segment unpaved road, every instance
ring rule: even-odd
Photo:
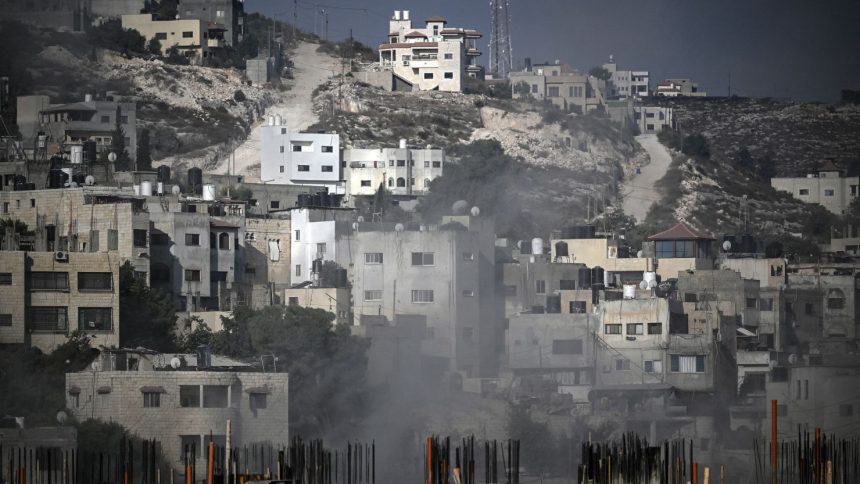
[[[666,147],[659,142],[655,134],[644,134],[636,137],[636,141],[645,149],[649,156],[650,163],[641,168],[641,173],[629,179],[623,184],[622,193],[624,194],[623,209],[625,213],[634,217],[639,223],[643,222],[652,204],[659,200],[660,196],[655,187],[656,182],[660,180],[666,173],[671,163],[672,159],[670,154]]]
[[[230,171],[234,174],[244,175],[247,182],[259,181],[259,174],[261,129],[269,115],[280,115],[283,123],[292,131],[300,131],[317,122],[318,118],[313,110],[312,95],[315,88],[324,83],[330,77],[340,72],[339,60],[326,54],[317,52],[318,44],[300,43],[291,56],[294,61],[292,88],[285,96],[283,101],[268,108],[265,115],[252,130],[250,135],[235,151],[235,163]],[[217,167],[208,171],[221,174],[228,174],[228,160],[225,158],[219,162]]]

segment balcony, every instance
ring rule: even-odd
[[[211,49],[214,48],[225,48],[226,44],[225,40],[221,39],[216,39],[211,38],[207,39],[207,47]]]

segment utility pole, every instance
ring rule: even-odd
[[[323,13],[324,23],[324,40],[328,42],[328,32],[329,20],[328,13],[324,8],[322,12]]]
[[[296,26],[298,22],[298,0],[294,0],[293,20],[292,31],[292,40],[294,44],[297,43],[296,30]]]

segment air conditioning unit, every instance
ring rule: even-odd
[[[53,254],[56,261],[68,262],[69,258],[69,254],[67,252],[61,251],[57,251]]]

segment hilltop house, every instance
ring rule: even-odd
[[[603,94],[605,87],[605,82],[593,77],[576,72],[563,64],[537,64],[521,72],[511,72],[509,76],[511,83],[512,95],[515,99],[528,97],[538,100],[546,100],[566,111],[577,111],[581,113],[586,113],[595,109],[604,103]]]
[[[607,89],[605,94],[608,99],[625,98],[631,97],[635,98],[648,97],[650,94],[650,75],[648,71],[619,70],[613,56],[611,54],[608,62],[601,66],[610,73],[610,78],[607,83]]]
[[[157,20],[155,14],[131,14],[122,16],[122,28],[137,30],[148,42],[154,38],[159,41],[161,48],[161,54],[165,55],[169,49],[176,47],[182,55],[189,59],[192,63],[199,64],[218,50],[228,46],[225,37],[226,28],[223,24],[196,19]]]
[[[816,203],[824,207],[831,212],[838,215],[844,214],[849,205],[858,197],[858,186],[860,186],[860,177],[848,177],[844,171],[837,166],[829,159],[817,172],[808,174],[804,177],[771,178],[771,186],[777,190],[788,192],[794,197],[807,203]]]

